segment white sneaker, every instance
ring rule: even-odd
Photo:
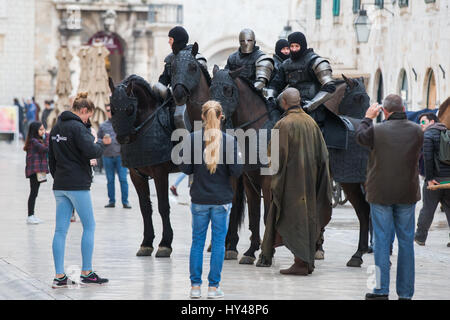
[[[40,221],[33,215],[29,216],[27,219],[27,223],[30,224],[39,224]]]
[[[224,292],[218,287],[214,290],[210,288],[208,289],[208,293],[207,298],[210,299],[223,298],[224,296]]]
[[[191,287],[190,296],[190,298],[200,298],[201,296],[201,290],[200,288],[196,289],[195,289]]]

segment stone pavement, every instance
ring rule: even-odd
[[[136,193],[130,180],[130,198],[131,210],[122,209],[120,205],[113,209],[105,209],[104,205],[108,202],[105,175],[96,175],[92,188],[92,195],[96,221],[95,245],[93,262],[94,268],[102,276],[110,279],[110,283],[104,286],[72,289],[51,289],[54,270],[51,245],[54,231],[55,201],[51,190],[52,180],[42,184],[36,204],[36,215],[45,222],[38,225],[26,225],[29,182],[24,175],[25,153],[14,145],[0,142],[0,299],[188,299],[189,285],[189,254],[191,239],[191,222],[187,178],[179,186],[180,200],[171,199],[171,219],[174,232],[173,252],[171,258],[139,257],[135,255],[142,239],[143,227]],[[239,265],[236,261],[224,261],[221,286],[225,293],[225,299],[245,300],[274,299],[343,299],[358,300],[364,298],[371,275],[367,268],[373,264],[373,254],[363,256],[364,262],[361,268],[346,268],[346,263],[356,249],[359,231],[358,222],[353,210],[348,204],[334,210],[332,220],[325,232],[325,260],[316,262],[316,269],[310,277],[281,276],[278,269],[290,266],[294,258],[286,248],[278,248],[271,268]],[[450,248],[445,247],[449,239],[449,230],[444,213],[437,211],[425,248],[415,245],[416,261],[416,274],[415,299],[450,299]],[[81,267],[81,251],[80,247],[82,228],[79,218],[69,229],[66,245],[65,265],[67,274]],[[249,247],[248,219],[240,232],[239,250],[242,254]],[[396,300],[395,281],[397,245],[396,241],[392,258],[391,283],[391,298]],[[161,236],[161,219],[156,209],[153,216],[156,235],[154,247],[159,243]],[[204,259],[203,290],[206,291],[209,266],[209,254],[205,253]],[[157,208],[154,184],[151,182],[153,208]],[[120,194],[119,184],[116,179],[116,199]],[[174,173],[169,179],[173,183],[176,178]],[[422,205],[418,203],[416,217]]]

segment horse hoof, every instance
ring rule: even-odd
[[[243,255],[241,259],[240,258],[239,264],[243,264],[252,265],[256,259],[256,258],[248,256]]]
[[[316,250],[315,256],[315,260],[324,260],[324,251],[320,250],[318,250],[317,252]]]
[[[347,266],[350,267],[361,267],[361,266],[363,262],[362,258],[353,257],[347,262]]]
[[[207,249],[207,252],[211,252],[211,243]]]
[[[159,258],[170,257],[171,253],[172,253],[172,249],[167,247],[159,247],[157,252],[155,256],[155,257]]]
[[[237,260],[238,256],[238,252],[233,250],[228,250],[225,252],[225,256],[224,260]]]
[[[256,267],[270,267],[271,265],[271,261],[267,259],[264,257],[259,257],[259,258],[256,264]]]
[[[137,253],[136,252],[136,256],[151,256],[152,253],[154,249],[153,247],[149,247],[141,246]]]

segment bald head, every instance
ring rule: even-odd
[[[282,94],[281,98],[283,103],[283,107],[285,104],[286,109],[292,106],[300,106],[301,99],[300,94],[298,90],[294,88],[287,88]]]
[[[398,95],[395,94],[391,94],[386,97],[383,102],[383,107],[388,113],[399,112],[403,112],[404,110],[402,98]]]

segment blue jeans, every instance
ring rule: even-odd
[[[183,173],[180,173],[177,178],[175,183],[174,184],[175,187],[179,187],[178,186],[181,182],[187,175]]]
[[[128,193],[127,172],[128,174],[127,168],[121,166],[121,156],[109,157],[103,156],[103,164],[105,169],[107,180],[107,186],[109,201],[109,203],[115,203],[115,173],[117,172],[119,179],[121,190],[121,196],[122,204],[128,204]]]
[[[210,263],[210,271],[208,277],[209,287],[218,287],[221,279],[221,274],[225,253],[225,240],[228,229],[230,212],[232,204],[220,205],[204,205],[191,203],[192,219],[192,244],[190,254],[190,278],[192,286],[200,286],[202,282],[201,278],[202,274],[204,246],[209,223],[211,220],[212,236],[212,243]]]
[[[69,227],[73,209],[75,208],[82,222],[83,232],[81,243],[82,261],[82,271],[88,271],[92,270],[92,259],[94,243],[95,222],[94,217],[90,192],[89,190],[72,191],[54,190],[56,202],[56,224],[52,247],[56,274],[64,274],[64,265],[65,243],[67,234]]]
[[[371,215],[374,233],[374,255],[377,272],[377,286],[372,293],[379,294],[389,294],[390,270],[389,259],[390,247],[394,230],[398,240],[398,249],[397,272],[396,285],[397,293],[400,298],[412,298],[414,291],[415,274],[414,241],[415,211],[416,204],[399,204],[387,206],[370,203]]]

